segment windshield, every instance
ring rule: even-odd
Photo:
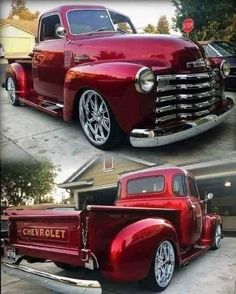
[[[106,10],[76,10],[68,12],[68,19],[70,30],[72,34],[79,34],[95,32],[106,31],[114,31],[114,28],[112,24],[108,14]]]
[[[225,56],[236,55],[236,48],[232,43],[228,42],[212,42],[211,44],[213,48],[219,52],[222,56]]]

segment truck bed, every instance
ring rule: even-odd
[[[88,248],[92,251],[100,263],[109,263],[109,254],[112,241],[121,230],[131,224],[147,218],[163,218],[174,224],[178,231],[179,223],[179,211],[174,209],[154,208],[152,209],[148,208],[101,206],[88,206],[86,210],[65,212],[59,211],[12,211],[9,216],[10,224],[10,235],[9,241],[12,247],[16,248],[17,254],[47,260],[66,263],[79,266],[84,266],[84,262],[81,261],[81,249]],[[83,239],[86,237],[86,245]]]

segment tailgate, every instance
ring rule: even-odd
[[[62,262],[69,263],[77,265],[79,260],[80,240],[80,228],[79,224],[80,220],[80,211],[67,212],[57,211],[28,211],[26,212],[18,212],[11,214],[9,218],[10,224],[10,230],[9,239],[11,246],[17,249],[17,254],[21,255]]]

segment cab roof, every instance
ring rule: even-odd
[[[63,5],[58,7],[57,7],[45,12],[45,13],[42,14],[46,14],[54,12],[64,13],[70,10],[78,9],[81,10],[97,10],[101,9],[102,10],[107,9],[106,7],[98,5]]]
[[[132,179],[138,178],[141,177],[145,177],[161,175],[165,177],[168,176],[172,176],[176,174],[185,174],[185,175],[189,174],[185,169],[178,167],[153,167],[151,168],[143,169],[138,171],[127,173],[123,175],[120,176],[120,180],[122,181],[126,181]]]

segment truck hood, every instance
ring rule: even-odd
[[[161,69],[166,70],[171,69],[172,73],[190,71],[187,68],[186,63],[195,61],[203,57],[197,45],[186,38],[166,35],[120,35],[107,33],[107,35],[98,36],[98,34],[91,35],[87,37],[81,43],[81,39],[74,39],[72,42],[74,51],[76,54],[76,58],[81,59],[85,62],[112,61],[117,60],[137,63],[151,67],[155,70]]]

